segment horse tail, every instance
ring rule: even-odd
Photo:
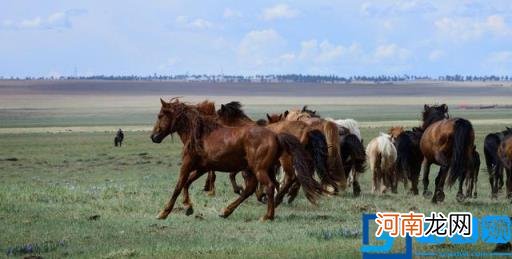
[[[340,148],[341,152],[349,152],[350,159],[352,160],[354,166],[354,170],[358,173],[364,173],[366,166],[366,156],[365,149],[361,141],[356,134],[349,134],[344,136]],[[349,172],[345,172],[346,174]]]
[[[295,169],[297,178],[304,191],[307,198],[311,203],[316,204],[316,200],[322,195],[324,191],[320,183],[313,178],[314,170],[313,162],[311,158],[307,152],[297,138],[292,135],[285,133],[279,133],[277,137],[280,147],[286,152],[292,156],[292,161],[294,169]]]
[[[327,163],[328,159],[328,149],[326,139],[324,134],[319,130],[313,130],[308,132],[308,142],[306,146],[306,149],[311,155],[317,174],[322,182],[328,183],[330,185],[334,188],[338,187],[337,186],[337,182],[332,179],[328,173],[328,167]]]
[[[499,140],[497,136],[495,134],[491,133],[485,137],[484,144],[484,154],[487,170],[490,175],[491,175],[495,174],[494,173],[493,167],[495,169],[497,165],[498,162],[499,164],[499,159],[497,156],[497,152]]]
[[[326,121],[323,128],[327,143],[328,147],[328,160],[329,170],[331,178],[337,182],[339,188],[343,190],[346,189],[347,183],[346,176],[344,170],[340,152],[339,147],[340,142],[339,139],[339,131],[337,126],[334,122]]]
[[[451,186],[455,183],[457,179],[463,182],[465,175],[465,170],[468,168],[465,162],[472,162],[466,160],[468,159],[472,160],[472,156],[469,158],[470,151],[473,147],[474,143],[473,136],[474,133],[472,125],[468,120],[464,119],[456,119],[454,127],[454,134],[453,149],[450,174],[448,181],[449,186]]]

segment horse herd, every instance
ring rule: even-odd
[[[394,127],[370,141],[365,150],[357,122],[351,119],[341,120],[320,117],[317,113],[306,106],[299,110],[285,111],[281,114],[267,114],[266,119],[254,121],[245,114],[239,101],[223,104],[217,111],[213,102],[206,101],[195,104],[183,103],[176,97],[167,102],[161,99],[161,108],[151,136],[153,143],[161,143],[166,136],[177,132],[183,144],[182,162],[176,186],[170,198],[157,218],[165,219],[171,212],[179,195],[183,192],[183,203],[187,215],[194,213],[189,193],[189,186],[203,174],[208,174],[204,190],[213,195],[215,191],[215,172],[229,172],[234,192],[239,194],[236,200],[221,211],[220,216],[227,217],[245,200],[255,192],[258,200],[267,203],[267,210],[261,220],[273,220],[275,208],[288,196],[288,203],[293,202],[301,187],[310,203],[316,204],[317,199],[323,195],[335,195],[351,186],[354,196],[360,195],[362,189],[357,179],[365,170],[367,162],[373,175],[373,192],[381,194],[389,190],[396,194],[398,181],[402,181],[405,187],[411,182],[410,193],[417,195],[420,172],[423,166],[423,196],[432,196],[432,202],[442,202],[445,197],[443,189],[446,179],[449,187],[458,181],[457,201],[461,202],[466,198],[477,197],[476,184],[481,160],[474,144],[475,136],[472,124],[464,118],[450,118],[447,105],[425,105],[422,115],[422,125],[409,130],[399,127]],[[502,132],[489,134],[486,138],[484,150],[493,198],[497,197],[498,190],[504,185],[503,170],[507,173],[507,196],[512,199],[512,129],[508,129]],[[430,167],[433,163],[440,166],[433,193],[428,190]],[[235,179],[238,172],[242,172],[245,185],[239,186]],[[283,179],[279,182],[276,177],[280,167],[283,172]]]

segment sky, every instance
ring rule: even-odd
[[[210,74],[252,75],[261,74],[284,74],[293,73],[348,76],[355,75],[398,75],[407,74],[436,76],[448,74],[479,75],[512,75],[512,5],[509,0],[485,1],[462,0],[458,1],[383,0],[375,1],[228,1],[222,0],[150,1],[97,1],[1,0],[0,5],[0,77],[92,75]]]

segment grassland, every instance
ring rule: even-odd
[[[136,96],[105,99],[100,95],[78,97],[74,95],[41,95],[37,100],[28,89],[29,93],[12,93],[0,97],[0,202],[0,257],[8,255],[21,256],[36,254],[45,257],[95,257],[112,258],[129,256],[190,258],[195,257],[289,257],[306,258],[358,257],[361,243],[361,213],[381,211],[414,211],[426,213],[433,211],[471,211],[475,216],[511,214],[510,204],[501,192],[498,200],[491,200],[486,171],[482,165],[478,185],[479,198],[460,204],[455,201],[455,188],[447,190],[447,198],[444,203],[436,205],[420,196],[408,196],[401,185],[397,195],[376,196],[371,194],[370,173],[366,172],[361,178],[363,194],[356,198],[348,192],[336,197],[324,197],[318,207],[310,205],[302,195],[292,204],[284,204],[277,209],[275,222],[262,223],[257,220],[266,210],[253,196],[245,202],[226,220],[217,216],[220,210],[236,197],[230,188],[226,174],[218,174],[216,195],[212,197],[205,195],[202,190],[204,179],[199,179],[191,189],[191,196],[195,209],[194,215],[186,216],[179,203],[167,220],[159,221],[154,218],[174,186],[180,163],[181,145],[178,138],[169,138],[159,145],[151,143],[147,129],[152,126],[158,106],[158,96]],[[350,104],[337,103],[327,97],[304,98],[265,97],[241,98],[250,117],[263,118],[266,112],[278,112],[305,104],[310,104],[323,115],[338,118],[352,117],[362,122],[363,139],[370,140],[390,124],[417,125],[423,101],[415,103],[406,97],[391,98],[368,105],[373,99],[353,97]],[[477,147],[481,152],[483,138],[487,133],[500,130],[511,123],[511,111],[506,109],[480,110],[457,109],[453,104],[450,115],[466,117],[473,121],[477,136]],[[470,246],[415,246],[416,251],[490,251],[494,247],[481,243]],[[128,129],[123,148],[113,148],[113,131],[119,127]],[[227,101],[229,97],[211,96],[218,104]],[[503,95],[500,99],[486,99],[484,103],[491,103],[508,97]],[[439,99],[428,98],[425,102],[432,103]],[[38,129],[30,133],[21,129]],[[188,100],[204,98],[196,95]],[[173,91],[170,96],[181,95]]]

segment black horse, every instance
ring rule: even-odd
[[[396,168],[398,173],[403,179],[406,184],[407,180],[411,181],[411,188],[408,192],[414,195],[419,195],[418,186],[422,162],[423,160],[423,155],[420,149],[420,142],[423,131],[419,128],[414,128],[410,130],[403,131],[396,137],[392,135],[393,139],[393,144],[395,145],[397,152],[397,157]]]
[[[498,191],[502,188],[504,184],[503,175],[503,166],[498,157],[497,151],[501,143],[505,137],[512,134],[512,129],[508,127],[502,132],[491,133],[486,136],[484,142],[484,153],[486,164],[487,170],[489,174],[489,181],[491,186],[491,190],[492,198],[497,198]]]
[[[349,133],[340,136],[340,151],[345,173],[347,179],[352,179],[352,183],[353,191],[354,196],[359,196],[361,192],[360,185],[358,181],[358,176],[365,172],[366,166],[366,156],[365,149],[362,143],[356,135]]]
[[[124,134],[122,130],[123,129],[118,129],[118,130],[114,139],[114,144],[117,148],[117,146],[121,147],[123,139],[124,139]]]

